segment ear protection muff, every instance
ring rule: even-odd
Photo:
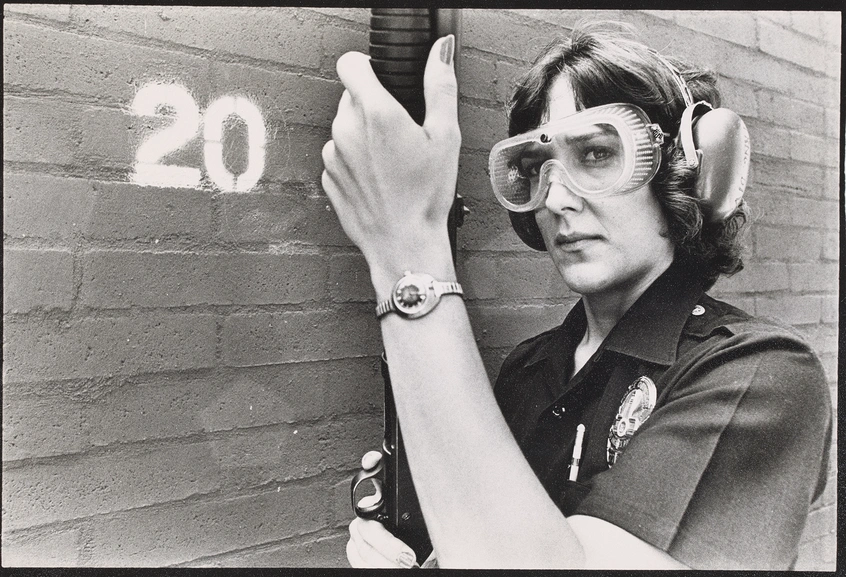
[[[676,146],[683,151],[687,165],[697,170],[694,193],[701,201],[703,215],[707,222],[716,223],[727,219],[741,203],[748,177],[751,149],[748,131],[742,119],[733,111],[723,108],[714,109],[711,104],[703,101],[694,103],[690,92],[679,71],[656,52],[658,58],[671,70],[684,98],[686,106],[681,119],[678,133],[674,141]],[[534,250],[545,251],[546,247],[536,222],[534,212],[518,213],[508,211],[512,227],[522,241]]]
[[[751,150],[748,131],[742,119],[733,111],[723,108],[713,109],[707,102],[700,102],[687,107],[683,114],[680,128],[675,144],[683,150],[688,165],[697,169],[695,194],[702,202],[703,214],[709,223],[720,222],[729,217],[741,203],[748,177]]]

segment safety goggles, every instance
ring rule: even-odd
[[[610,104],[587,109],[567,117],[543,125],[529,132],[506,139],[495,145],[490,153],[489,168],[493,190],[500,203],[512,212],[529,212],[544,205],[550,184],[556,182],[563,185],[575,194],[586,199],[600,198],[632,191],[648,183],[654,176],[660,164],[664,134],[658,124],[652,124],[643,110],[631,104]]]

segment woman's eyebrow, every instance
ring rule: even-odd
[[[616,134],[616,130],[612,127],[607,125],[594,125],[563,133],[563,143],[567,145],[578,145],[592,140],[596,138]],[[527,142],[519,156],[524,159],[530,159],[548,156],[549,152],[549,148],[559,137],[547,140],[539,136],[537,139]]]
[[[568,144],[575,144],[587,141],[597,137],[605,136],[611,134],[615,134],[616,130],[612,127],[608,125],[591,125],[578,132],[574,131],[565,133],[564,138],[564,142]]]

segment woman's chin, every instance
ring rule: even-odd
[[[605,269],[601,264],[593,263],[580,263],[576,264],[568,265],[558,269],[565,283],[571,291],[581,295],[587,295],[599,293],[608,289],[612,285],[612,280]]]

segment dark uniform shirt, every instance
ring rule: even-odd
[[[582,514],[600,518],[622,528],[693,568],[787,569],[793,565],[810,504],[825,488],[832,422],[829,393],[821,365],[811,349],[791,329],[752,317],[736,308],[705,295],[701,288],[691,284],[680,265],[674,263],[629,309],[585,366],[572,379],[574,352],[587,327],[583,302],[576,303],[561,326],[521,343],[505,360],[495,387],[497,400],[518,444],[543,485],[565,515]],[[655,407],[610,467],[607,447],[610,430],[629,386],[642,375],[653,380],[658,397]],[[567,479],[578,424],[587,427],[577,483]],[[608,543],[608,555],[614,555],[614,544]]]

